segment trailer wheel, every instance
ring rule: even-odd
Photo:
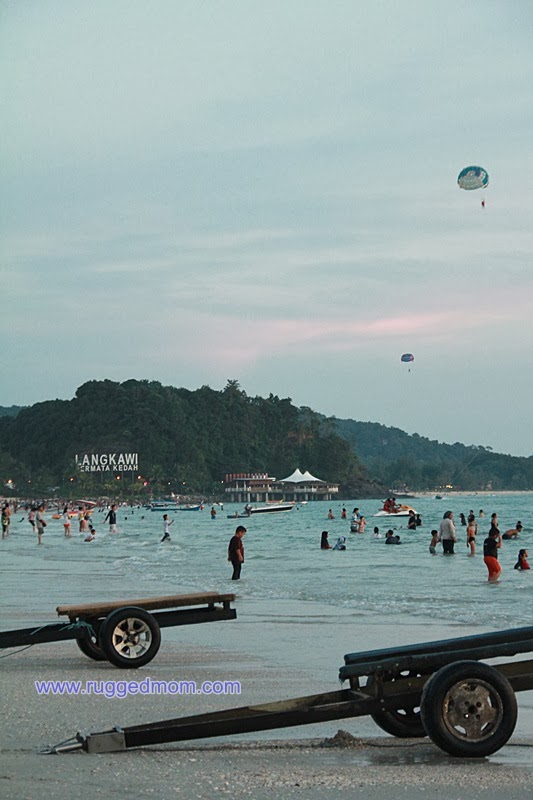
[[[420,710],[419,706],[412,706],[390,711],[376,712],[370,715],[374,722],[383,730],[393,736],[400,738],[422,738],[427,736],[424,726],[421,719]],[[399,677],[403,678],[415,676],[419,677],[419,673],[414,673],[410,671],[407,673],[402,673]],[[368,677],[367,686],[371,685],[375,682],[372,675]]]
[[[107,660],[106,656],[102,650],[98,642],[98,636],[87,633],[84,637],[76,639],[77,645],[83,654],[96,661],[103,661]]]
[[[459,661],[443,667],[431,676],[424,688],[421,701],[421,717],[427,732],[434,743],[444,751],[454,756],[473,757],[486,757],[504,746],[515,729],[517,717],[517,706],[515,694],[508,680],[494,668],[476,661]]]
[[[130,668],[137,668],[150,662],[158,652],[161,640],[160,629],[156,619],[149,613],[143,609],[135,607],[123,607],[109,614],[104,621],[101,628],[99,638],[101,647],[107,659],[117,667]]]

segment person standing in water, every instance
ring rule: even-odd
[[[44,518],[44,504],[40,504],[38,508],[36,513],[35,520],[37,530],[38,540],[38,545],[42,544],[42,536],[47,523]]]
[[[170,525],[173,524],[174,520],[170,521],[168,519],[168,514],[165,513],[163,516],[164,528],[164,534],[161,540],[161,542],[168,541],[170,541]]]
[[[70,539],[71,533],[71,523],[68,511],[68,506],[65,506],[63,511],[62,518],[63,525],[64,529],[64,536]]]
[[[110,509],[104,519],[104,523],[109,520],[109,532],[115,534],[117,533],[117,523],[116,511],[117,507],[116,504],[112,504]]]
[[[484,563],[486,564],[488,571],[488,581],[494,583],[498,581],[501,573],[501,567],[498,560],[498,551],[501,547],[502,542],[500,533],[497,527],[492,526],[487,537],[484,542]]]
[[[228,561],[230,561],[233,567],[232,580],[239,580],[240,578],[242,565],[244,562],[244,548],[242,539],[246,532],[246,528],[241,525],[236,528],[235,534],[230,540],[228,548]]]
[[[3,505],[1,514],[2,534],[2,539],[4,539],[9,533],[10,519],[11,513],[8,502]]]
[[[457,540],[455,526],[453,520],[453,511],[446,511],[440,524],[439,529],[439,539],[442,543],[443,549],[443,554],[449,555],[450,554],[454,554],[454,545]]]
[[[476,525],[474,514],[468,516],[468,524],[466,532],[467,545],[470,549],[469,556],[475,556],[476,546],[477,524]]]

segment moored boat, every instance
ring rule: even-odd
[[[262,513],[267,513],[288,512],[292,510],[294,506],[292,503],[281,504],[277,503],[276,504],[254,507],[247,505],[244,510],[245,515],[252,515]]]

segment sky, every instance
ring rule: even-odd
[[[193,390],[205,384],[221,390],[231,378],[250,396],[274,394],[331,416],[377,422],[444,442],[483,445],[499,452],[530,456],[533,452],[532,397],[533,391],[533,6],[529,0],[373,0],[158,0],[157,4],[136,0],[42,0],[38,3],[3,0],[0,6],[0,133],[1,405],[27,405],[54,398],[70,399],[86,380],[148,379]],[[487,191],[462,191],[457,185],[457,174],[466,165],[482,165],[491,176]],[[411,366],[399,361],[406,351],[416,356]]]

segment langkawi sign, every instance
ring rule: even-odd
[[[138,453],[113,453],[93,454],[76,455],[75,460],[76,466],[79,472],[125,472],[138,470]]]

